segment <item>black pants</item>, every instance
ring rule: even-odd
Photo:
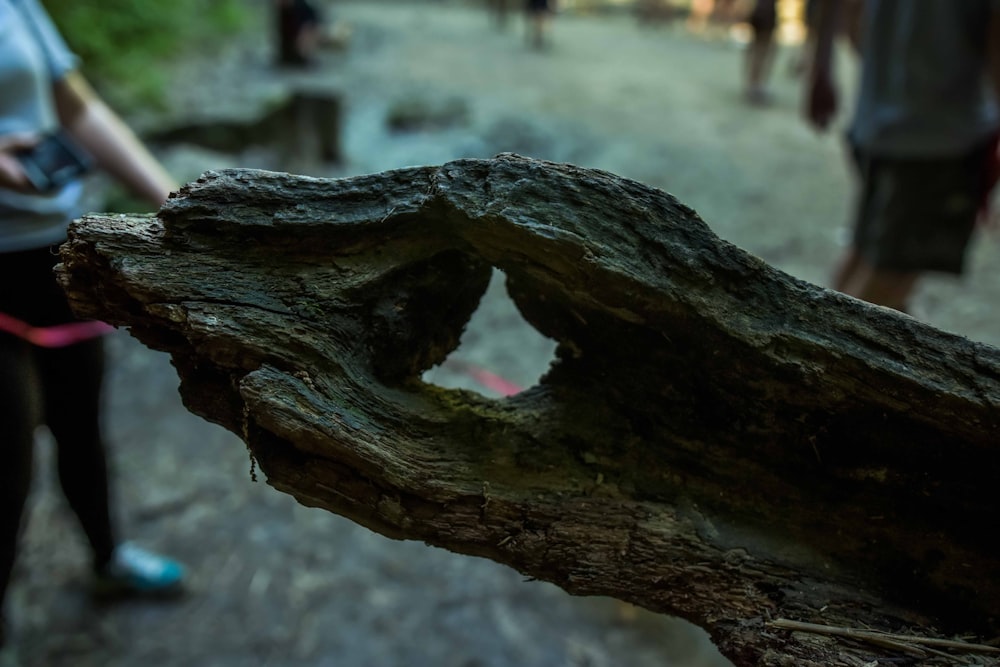
[[[109,488],[105,450],[100,429],[100,397],[104,365],[103,343],[99,338],[61,348],[45,349],[34,346],[11,335],[0,332],[0,524],[0,612],[11,576],[21,525],[21,519],[31,480],[34,431],[38,425],[46,424],[57,443],[58,475],[64,495],[79,519],[94,552],[95,567],[108,562],[115,544],[109,508]],[[58,259],[48,247],[37,250],[0,254],[0,311],[38,327],[75,321],[51,270]]]

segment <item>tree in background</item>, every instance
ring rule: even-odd
[[[165,59],[198,48],[210,48],[211,41],[223,34],[233,34],[245,24],[248,13],[245,0],[172,0],[166,3],[159,0],[104,0],[100,3],[82,3],[77,0],[45,0],[46,7],[72,47],[83,58],[85,71],[97,87],[119,107],[163,102],[166,82],[162,65]]]

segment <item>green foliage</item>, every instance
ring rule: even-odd
[[[98,2],[83,2],[79,0],[45,0],[44,4],[73,50],[82,58],[84,72],[105,95],[113,91],[111,96],[120,103],[155,104],[163,101],[165,96],[165,74],[161,64],[176,54],[187,53],[195,49],[207,48],[220,37],[235,34],[245,23],[246,15],[245,0],[102,0]]]

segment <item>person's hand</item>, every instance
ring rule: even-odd
[[[0,188],[16,190],[22,192],[32,192],[33,188],[15,154],[17,151],[29,148],[36,144],[38,140],[37,136],[32,134],[10,134],[0,136]]]
[[[838,92],[828,71],[818,70],[811,73],[806,94],[805,107],[805,115],[808,122],[819,131],[826,131],[836,114],[838,106]]]

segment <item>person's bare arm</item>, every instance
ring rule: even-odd
[[[843,0],[820,0],[816,23],[814,50],[811,60],[811,67],[807,81],[805,105],[805,115],[808,122],[821,131],[826,129],[836,114],[839,101],[838,91],[834,81],[833,65],[835,40],[841,24],[843,12]]]
[[[117,114],[106,105],[79,72],[74,71],[54,84],[55,99],[61,124],[95,159],[98,165],[135,194],[157,207],[165,201],[170,192],[177,188],[176,182]]]

